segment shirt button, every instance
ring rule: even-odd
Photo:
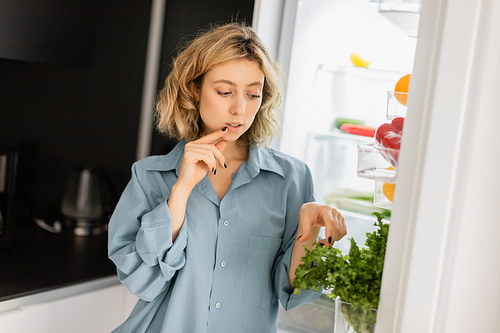
[[[216,303],[215,305],[218,310],[221,306],[221,304],[220,303]]]
[[[224,267],[226,266],[226,262],[224,260],[222,263],[221,261],[221,266]]]
[[[228,220],[227,222],[226,220],[223,224],[225,224],[223,225],[227,227],[229,224]]]

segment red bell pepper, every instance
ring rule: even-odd
[[[379,126],[376,131],[374,136],[376,144],[383,148],[390,148],[390,150],[381,150],[381,153],[388,162],[395,168],[396,168],[400,147],[404,122],[404,117],[395,117],[391,123],[386,123]]]

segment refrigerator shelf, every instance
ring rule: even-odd
[[[337,209],[344,217],[349,217],[354,218],[368,222],[374,223],[376,221],[376,217],[372,215],[359,214],[359,213],[352,212],[347,210]],[[384,219],[385,222],[390,222],[390,220],[388,219]],[[386,207],[382,207],[380,208],[384,208]]]
[[[337,74],[355,76],[363,79],[370,80],[379,80],[386,81],[395,82],[403,75],[408,74],[401,71],[393,71],[389,70],[372,68],[368,67],[347,66],[328,64],[320,64],[317,69]]]
[[[348,140],[356,142],[357,144],[373,142],[373,138],[369,137],[345,133],[339,130],[334,131],[318,131],[309,133],[309,140],[313,137],[315,138],[327,140],[333,140],[337,139],[342,140]]]
[[[418,30],[420,14],[421,0],[379,0],[379,13],[384,17],[403,31],[410,37],[418,37]]]

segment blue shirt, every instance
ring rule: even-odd
[[[314,200],[312,177],[308,168],[304,163],[278,151],[261,147],[250,149],[248,158],[233,176],[233,182],[221,201],[207,176],[195,186],[188,199],[184,222],[174,243],[172,237],[171,216],[166,202],[177,179],[183,156],[185,142],[181,141],[168,155],[145,158],[132,165],[132,178],[123,193],[109,223],[109,257],[115,263],[120,281],[140,299],[127,320],[113,332],[136,333],[142,332],[195,333],[271,333],[277,330],[278,299],[286,310],[317,299],[321,293],[302,290],[300,296],[293,294],[288,278],[292,250],[302,204]]]

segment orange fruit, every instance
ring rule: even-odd
[[[394,196],[395,184],[388,183],[384,183],[382,187],[382,191],[384,196],[390,201],[393,202]]]
[[[394,196],[395,184],[389,183],[384,183],[382,187],[382,192],[385,197],[390,201],[393,202]],[[391,166],[390,166],[385,169],[389,170],[393,170],[395,169]]]
[[[407,74],[399,79],[396,84],[394,89],[395,93],[395,97],[397,101],[401,104],[406,106],[407,100],[408,89],[410,80],[411,74]]]

